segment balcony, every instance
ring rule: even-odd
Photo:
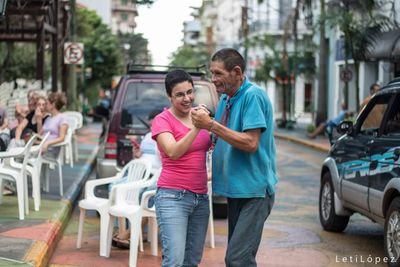
[[[134,13],[137,17],[138,13],[136,6],[131,4],[127,5],[123,5],[119,3],[113,3],[112,6],[112,12],[123,12]]]

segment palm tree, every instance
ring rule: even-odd
[[[349,59],[352,58],[354,63],[355,75],[356,99],[356,106],[358,109],[360,100],[359,95],[359,72],[360,62],[366,58],[366,55],[377,40],[376,39],[379,33],[392,29],[394,25],[389,18],[377,12],[380,7],[380,1],[370,0],[332,0],[328,3],[332,6],[330,15],[326,15],[326,22],[332,27],[338,27],[343,34],[345,61],[345,69],[347,69],[349,64]],[[349,93],[348,90],[348,82],[346,82],[344,89],[344,103],[347,108],[348,106]]]
[[[282,113],[281,126],[286,126],[291,127],[292,111],[292,97],[294,89],[292,86],[296,84],[297,75],[305,72],[310,73],[310,67],[308,64],[304,64],[309,55],[306,50],[302,51],[298,51],[298,36],[297,23],[299,16],[300,9],[305,5],[304,0],[296,0],[296,6],[290,10],[283,26],[282,45],[282,50],[278,51],[275,46],[276,45],[269,42],[268,38],[264,38],[264,41],[267,40],[263,45],[269,47],[273,55],[266,53],[263,64],[260,69],[256,70],[256,80],[262,81],[266,82],[269,78],[275,80],[278,89],[280,86],[282,90]],[[293,36],[294,44],[294,50],[290,55],[287,48],[288,41],[291,36]],[[272,78],[270,72],[275,74]],[[262,4],[263,0],[260,0],[258,2]],[[303,69],[299,68],[300,65]],[[311,72],[314,73],[314,69]]]

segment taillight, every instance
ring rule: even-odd
[[[105,147],[105,158],[108,159],[116,159],[117,157],[117,134],[113,133],[109,133],[106,140]]]

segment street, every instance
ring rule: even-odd
[[[277,189],[275,206],[266,224],[263,238],[258,253],[258,266],[302,266],[306,267],[315,266],[323,267],[328,266],[387,266],[382,263],[384,259],[382,227],[359,215],[353,215],[344,233],[331,233],[323,231],[319,223],[318,212],[319,177],[321,164],[325,158],[325,154],[290,142],[277,140],[278,167],[279,181]],[[50,266],[66,265],[71,266],[100,266],[127,266],[128,260],[128,250],[112,249],[110,258],[103,258],[98,255],[99,241],[98,217],[94,213],[90,213],[86,219],[82,248],[79,250],[75,248],[78,218],[78,211],[75,207],[73,215],[50,261]],[[207,238],[202,262],[200,266],[216,267],[225,266],[223,259],[225,252],[226,244],[227,224],[226,220],[215,220],[215,228],[216,248],[211,249]],[[151,256],[149,243],[145,243],[144,253],[139,253],[138,266],[142,267],[153,266],[160,266],[161,256],[155,257]]]

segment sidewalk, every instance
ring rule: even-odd
[[[46,266],[69,219],[83,185],[93,168],[95,163],[98,146],[98,140],[101,130],[101,124],[89,124],[80,129],[78,133],[79,160],[75,163],[73,169],[68,165],[63,165],[64,196],[61,198],[58,193],[59,192],[58,175],[56,171],[50,170],[50,189],[49,193],[42,192],[41,197],[41,204],[40,211],[33,211],[33,201],[30,194],[29,204],[30,208],[29,215],[26,215],[25,220],[19,220],[16,195],[3,197],[3,202],[0,206],[0,266]]]
[[[98,137],[101,131],[101,124],[90,124],[83,127],[78,133],[79,151],[79,160],[72,169],[68,166],[63,166],[64,188],[64,196],[62,199],[58,194],[58,177],[56,171],[51,171],[50,193],[42,193],[42,202],[40,211],[36,212],[32,210],[34,200],[30,199],[30,212],[23,221],[18,220],[17,201],[16,196],[4,196],[3,202],[0,206],[0,266],[46,266],[68,222],[84,183],[90,174],[95,162],[98,146]],[[287,140],[307,146],[324,152],[328,151],[330,147],[328,139],[322,136],[312,139],[307,138],[305,130],[300,127],[293,130],[289,130],[276,128],[275,135],[277,139],[282,139]],[[150,267],[159,264],[154,262],[154,258],[143,254],[142,259],[148,257]],[[109,259],[106,264],[112,264],[113,260]],[[92,250],[97,256],[97,248]]]
[[[307,137],[307,133],[305,129],[300,125],[300,126],[296,125],[295,129],[291,130],[279,128],[276,127],[274,132],[275,138],[280,139],[291,141],[296,143],[301,144],[306,146],[323,152],[327,152],[329,151],[331,146],[327,137],[321,135],[316,137],[315,139],[311,139]]]

